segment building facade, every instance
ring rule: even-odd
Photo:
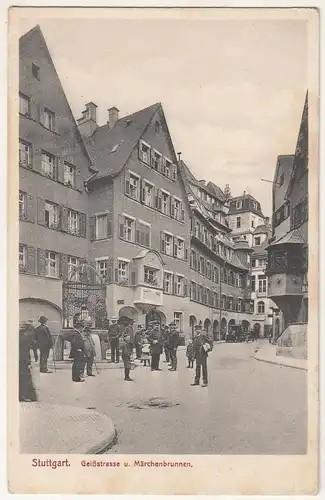
[[[277,202],[288,207],[289,213],[287,225],[287,231],[283,234],[275,226],[273,237],[268,249],[268,263],[267,272],[269,280],[269,295],[281,311],[282,322],[279,340],[278,339],[279,349],[296,357],[307,357],[308,292],[308,93],[307,93],[303,110],[294,158],[286,190],[281,192],[283,197]],[[279,190],[280,186],[274,182],[273,200],[280,198]],[[276,218],[277,206],[274,205],[272,217]]]

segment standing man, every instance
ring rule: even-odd
[[[112,323],[109,327],[108,331],[108,335],[110,343],[111,353],[111,362],[114,363],[119,363],[120,352],[119,351],[119,342],[121,335],[120,324],[119,326],[117,322],[118,318],[117,317],[113,317],[111,321],[112,321]]]
[[[41,316],[38,321],[40,324],[36,329],[36,339],[37,345],[40,351],[40,373],[52,373],[48,369],[47,364],[50,350],[53,346],[52,336],[48,327],[46,324],[48,320],[45,316]]]
[[[165,325],[163,333],[163,347],[165,355],[165,363],[170,363],[170,356],[168,343],[169,339],[169,329],[168,325]]]
[[[170,331],[168,339],[168,346],[171,363],[171,368],[170,366],[169,371],[176,371],[177,369],[177,348],[179,344],[179,334],[176,329],[176,325],[174,322],[170,324]]]
[[[202,325],[195,325],[195,337],[193,343],[193,351],[194,357],[196,361],[196,371],[194,383],[190,384],[193,386],[198,386],[200,382],[201,370],[202,366],[202,372],[203,382],[202,387],[206,387],[208,384],[207,366],[207,362],[208,352],[212,351],[213,347],[213,344],[209,337],[207,333],[202,332]]]
[[[133,326],[132,326],[134,322],[133,319],[129,319],[129,320],[126,324],[126,328],[125,328],[123,336],[130,337],[130,343],[132,351],[133,354],[134,344],[134,337]]]
[[[160,356],[162,352],[162,341],[160,333],[159,322],[154,322],[153,325],[152,331],[149,336],[148,340],[150,344],[151,364],[151,371],[162,371],[159,367]]]
[[[83,335],[84,346],[85,364],[86,369],[87,373],[87,376],[96,376],[92,372],[93,362],[96,355],[95,344],[91,334],[91,330],[90,328],[92,324],[92,318],[88,317],[84,319],[84,328],[82,333]],[[82,374],[84,377],[84,369]]]
[[[74,331],[71,340],[70,339],[71,345],[70,357],[73,358],[72,371],[72,382],[84,382],[83,376],[85,364],[85,345],[83,337],[81,332],[74,326]]]
[[[136,354],[136,359],[141,359],[142,349],[142,341],[144,334],[143,329],[141,325],[138,325],[135,334],[134,338]]]

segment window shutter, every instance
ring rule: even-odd
[[[132,264],[131,265],[131,286],[136,286],[138,283],[138,269],[136,264],[134,263]]]
[[[184,260],[187,261],[188,259],[188,250],[186,247],[184,250]]]
[[[39,120],[42,125],[45,126],[45,118],[44,107],[42,106],[41,105],[39,109],[39,114],[40,118]]]
[[[38,274],[42,276],[45,276],[46,268],[46,252],[44,249],[38,248],[37,251],[37,264]]]
[[[171,284],[172,293],[175,294],[176,294],[176,288],[177,284],[176,281],[176,277],[173,273],[171,280],[172,281]]]
[[[86,214],[82,213],[80,213],[79,216],[80,232],[80,236],[84,238],[86,238]],[[61,211],[61,214],[63,214],[63,211]],[[63,207],[62,208],[63,210]]]
[[[62,254],[60,255],[59,266],[59,275],[61,279],[66,280],[71,278],[68,275],[68,256],[64,254]]]
[[[114,279],[115,283],[118,283],[118,260],[114,268]]]
[[[89,224],[90,238],[92,241],[96,239],[96,218],[97,217],[93,216],[89,218]]]
[[[175,214],[174,199],[172,195],[170,198],[170,214],[171,218],[175,218]]]
[[[113,237],[112,236],[112,222],[109,218],[109,215],[107,218],[107,238]]]
[[[34,170],[38,172],[42,171],[41,170],[41,149],[38,147],[34,145],[32,147],[32,165]]]
[[[174,181],[176,181],[177,175],[177,168],[174,164],[172,167],[172,177]]]
[[[138,151],[140,160],[143,161],[142,146],[141,148],[142,144],[141,139],[139,142],[139,147]]]
[[[137,221],[136,220],[135,227],[135,242],[139,244],[142,244],[141,237],[141,224]]]
[[[174,237],[173,240],[173,256],[176,257],[177,257],[177,250],[176,237]]]
[[[144,235],[144,245],[149,248],[150,248],[150,234],[151,228],[149,227],[147,227],[147,230]]]
[[[162,166],[161,170],[162,170],[163,175],[166,175],[166,159],[163,157],[162,156],[161,162]]]
[[[37,218],[38,224],[45,226],[45,200],[44,200],[41,198],[37,198]]]
[[[57,181],[63,184],[64,182],[64,160],[60,158],[58,158],[57,161]]]
[[[35,209],[33,196],[29,194],[26,194],[26,220],[30,222],[34,222],[35,220]]]
[[[184,297],[188,296],[188,281],[185,277],[183,280],[183,293]]]
[[[143,203],[145,203],[145,187],[146,183],[143,181],[141,181],[141,187],[140,194],[141,192],[140,201]]]
[[[113,264],[113,260],[111,259],[110,258],[107,262],[107,273],[106,282],[109,284],[113,283],[113,268],[114,268]]]
[[[194,267],[193,265],[193,258],[194,254],[191,250],[190,257],[190,268],[194,269],[192,268]]]
[[[166,253],[166,248],[165,237],[165,233],[163,232],[161,232],[161,251],[162,253]]]
[[[56,113],[54,116],[54,130],[58,135],[60,131],[60,115]]]
[[[38,122],[39,120],[39,107],[37,103],[32,99],[30,99],[30,115],[33,120]]]
[[[126,170],[125,173],[125,193],[126,195],[130,195],[130,174],[128,170]]]
[[[84,186],[83,185],[83,177],[80,169],[76,168],[75,173],[75,182],[76,188],[78,191],[82,191]]]
[[[180,221],[184,222],[185,218],[185,212],[183,208],[181,206],[180,215]]]
[[[120,215],[119,216],[119,238],[124,239],[125,235],[124,234],[124,217]]]
[[[60,220],[61,224],[60,227],[62,231],[67,232],[68,232],[68,208],[64,206],[61,206],[61,215]]]
[[[31,274],[35,274],[36,270],[35,251],[34,247],[28,246],[26,248],[26,262],[27,272]]]

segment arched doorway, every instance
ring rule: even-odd
[[[195,316],[194,315],[190,315],[189,320],[189,325],[192,338],[194,337],[195,329],[196,323],[197,325],[197,320]]]
[[[230,319],[228,325],[228,333],[231,334],[233,330],[233,328],[235,325],[235,321],[234,319]]]
[[[260,337],[261,325],[259,323],[255,323],[253,328],[254,334],[254,338],[257,339]]]
[[[134,321],[134,323],[137,319],[138,314],[137,310],[133,307],[125,306],[120,309],[118,314],[120,319],[126,318],[124,319],[130,319]]]
[[[247,333],[249,331],[250,323],[246,320],[242,320],[242,325],[243,333]]]
[[[204,331],[208,334],[210,333],[211,323],[211,322],[207,317],[204,322]]]
[[[221,340],[225,340],[227,331],[227,320],[224,318],[222,318],[221,323],[221,330],[220,334]]]
[[[159,321],[159,322],[161,326],[166,324],[166,318],[164,314],[160,311],[153,309],[146,314],[145,321],[145,325],[146,329],[148,329],[149,323],[152,321]]]
[[[218,320],[214,320],[213,325],[213,336],[215,341],[219,340],[218,339],[219,333],[219,324]]]

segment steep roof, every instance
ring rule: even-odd
[[[211,196],[217,198],[222,201],[225,201],[225,196],[221,189],[215,184],[210,181],[206,184],[204,184],[195,178],[188,166],[185,164],[183,160],[182,159],[179,163],[180,169],[182,170],[188,181],[189,182],[205,191]]]
[[[214,193],[214,196],[220,200],[223,201],[227,200],[225,195],[219,186],[218,186],[211,181],[209,181],[206,187],[210,189],[210,192]]]
[[[276,240],[272,242],[269,246],[273,246],[285,244],[305,244],[306,242],[304,238],[302,236],[298,228],[290,231]]]
[[[160,108],[162,109],[160,102],[146,108],[121,118],[116,123],[111,130],[108,124],[98,127],[94,132],[90,138],[85,139],[90,156],[93,160],[99,172],[96,177],[96,179],[107,176],[115,176],[120,173],[142,136],[156,111]],[[112,149],[117,146],[115,153]]]
[[[265,243],[261,245],[251,247],[253,248],[253,252],[252,257],[265,256],[267,253],[267,247],[269,246],[268,242],[265,242]]]
[[[271,233],[270,229],[267,225],[263,224],[258,226],[257,226],[254,231],[253,234],[266,234],[270,235]]]

